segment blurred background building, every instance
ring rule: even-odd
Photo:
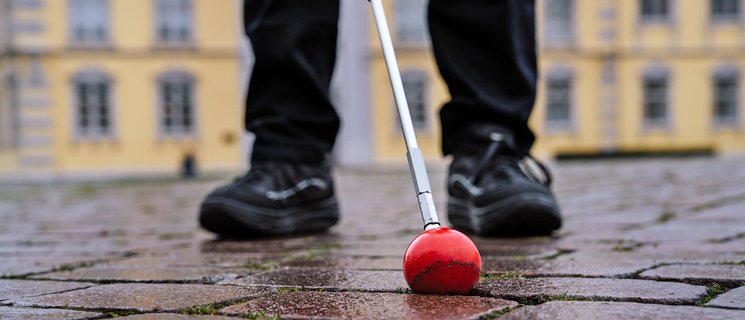
[[[251,58],[242,32],[240,0],[0,0],[0,177],[53,177],[107,176],[177,172],[185,158],[193,154],[201,171],[236,170],[245,166],[247,149],[242,125],[243,95]],[[745,153],[745,130],[743,126],[741,69],[745,68],[745,19],[742,13],[745,0],[537,0],[540,78],[538,99],[531,123],[539,138],[533,152],[542,157],[678,152]],[[338,62],[331,93],[344,121],[334,156],[341,165],[363,165],[404,162],[404,149],[387,75],[367,2],[343,0]],[[385,0],[406,88],[421,147],[430,160],[440,159],[438,107],[449,97],[432,58],[425,17],[426,0]]]
[[[242,166],[240,143],[242,129],[242,97],[239,51],[241,39],[239,1],[169,0],[1,0],[0,8],[0,173],[7,177],[119,176],[132,174],[175,173],[187,157],[195,155],[201,170],[237,169]]]
[[[686,152],[745,153],[745,133],[742,110],[743,87],[740,74],[745,67],[745,20],[742,13],[744,0],[539,0],[537,6],[540,71],[539,94],[531,123],[539,138],[533,152],[542,157],[613,154]],[[447,98],[447,91],[439,77],[430,52],[424,16],[425,0],[388,0],[388,5],[405,85],[423,149],[432,159],[438,157],[439,125],[437,110]],[[376,161],[400,160],[403,143],[398,130],[385,68],[375,34],[370,32],[370,43],[373,120],[374,157]]]

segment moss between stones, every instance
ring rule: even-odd
[[[277,293],[281,294],[285,294],[293,292],[297,292],[302,291],[302,289],[297,287],[281,287],[276,289]]]
[[[63,264],[51,270],[50,272],[65,272],[72,271],[79,268],[83,268],[90,267],[94,265],[92,262],[83,262],[81,263]]]
[[[114,318],[127,316],[140,314],[140,312],[133,310],[115,310],[111,311],[106,311],[102,313],[109,318]]]
[[[523,278],[523,275],[520,273],[515,271],[511,271],[509,272],[500,273],[492,274],[483,274],[481,275],[481,279],[490,279],[501,280],[516,279]]]
[[[399,288],[394,292],[401,294],[413,294],[413,291],[409,288]]]
[[[742,232],[735,235],[717,239],[712,239],[707,242],[719,244],[728,242],[735,241],[742,239],[745,239],[745,232]]]
[[[259,311],[261,312],[256,312],[249,314],[245,316],[246,319],[255,320],[279,320],[281,319],[280,315],[276,314],[269,315],[264,311]]]
[[[638,248],[644,246],[644,243],[638,242],[631,240],[619,240],[616,245],[612,248],[613,251],[620,252],[629,252],[633,251]]]
[[[559,250],[555,253],[551,255],[547,256],[541,258],[541,260],[553,260],[563,255],[569,254],[574,252],[574,250],[566,249],[557,249]]]
[[[720,295],[726,292],[727,290],[725,287],[718,283],[713,283],[707,287],[707,293],[702,299],[699,305],[704,305],[712,300],[719,295]]]
[[[290,253],[282,260],[286,262],[295,262],[312,261],[316,261],[326,257],[333,250],[342,248],[342,245],[338,243],[321,243],[301,252],[297,253]]]
[[[674,212],[669,210],[667,210],[661,214],[656,220],[657,223],[664,223],[669,221],[675,218],[678,215]]]
[[[506,308],[500,309],[481,316],[477,319],[482,320],[491,320],[499,318],[515,309],[516,308],[507,307]]]
[[[180,313],[182,314],[191,315],[215,315],[219,314],[219,307],[215,305],[205,305],[203,306],[196,306],[190,307],[181,311]]]
[[[243,265],[243,267],[249,269],[253,271],[263,272],[272,271],[278,268],[278,264],[276,262],[272,261],[267,261],[263,262],[249,262]]]

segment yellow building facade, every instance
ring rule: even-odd
[[[742,107],[745,89],[741,77],[745,64],[745,0],[537,0],[537,11],[540,79],[536,104],[530,123],[539,138],[532,152],[541,157],[626,153],[710,151],[719,154],[745,153],[745,118]],[[423,149],[430,159],[439,159],[439,121],[436,111],[448,98],[447,91],[438,74],[427,41],[411,35],[424,26],[424,0],[386,1],[386,3],[403,73],[421,73],[424,80],[408,82],[407,91],[414,91],[410,98],[423,101],[412,107],[412,113],[422,121],[418,134]],[[384,63],[378,46],[374,27],[370,27],[371,89],[373,112],[374,158],[379,162],[400,160],[403,143],[398,130]]]
[[[243,165],[240,139],[242,132],[242,96],[239,45],[241,37],[239,1],[170,0],[4,0],[2,14],[3,28],[1,73],[3,96],[0,106],[2,140],[0,144],[0,176],[102,176],[150,173],[176,173],[187,155],[194,155],[199,169],[205,171],[235,169]]]

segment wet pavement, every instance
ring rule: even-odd
[[[196,212],[199,201],[208,192],[228,179],[211,178],[186,181],[138,181],[16,186],[0,186],[0,312],[0,319],[92,319],[118,317],[125,319],[343,319],[347,318],[380,319],[594,319],[600,316],[609,319],[745,319],[745,158],[703,158],[618,161],[590,161],[554,163],[555,189],[565,216],[565,227],[551,237],[474,239],[483,256],[483,278],[469,296],[425,296],[410,293],[401,273],[402,257],[407,245],[420,230],[420,218],[408,173],[402,168],[337,171],[336,179],[343,215],[340,224],[326,234],[246,241],[219,240],[196,227]],[[445,219],[444,165],[429,166],[441,217]]]

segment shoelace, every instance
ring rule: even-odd
[[[546,166],[542,163],[534,158],[529,154],[519,151],[512,139],[508,139],[504,134],[494,132],[488,137],[491,141],[483,157],[477,166],[471,179],[472,180],[479,176],[489,163],[496,160],[494,157],[498,154],[500,150],[507,149],[511,152],[517,155],[517,166],[528,178],[544,185],[550,186],[553,180],[552,176]]]

